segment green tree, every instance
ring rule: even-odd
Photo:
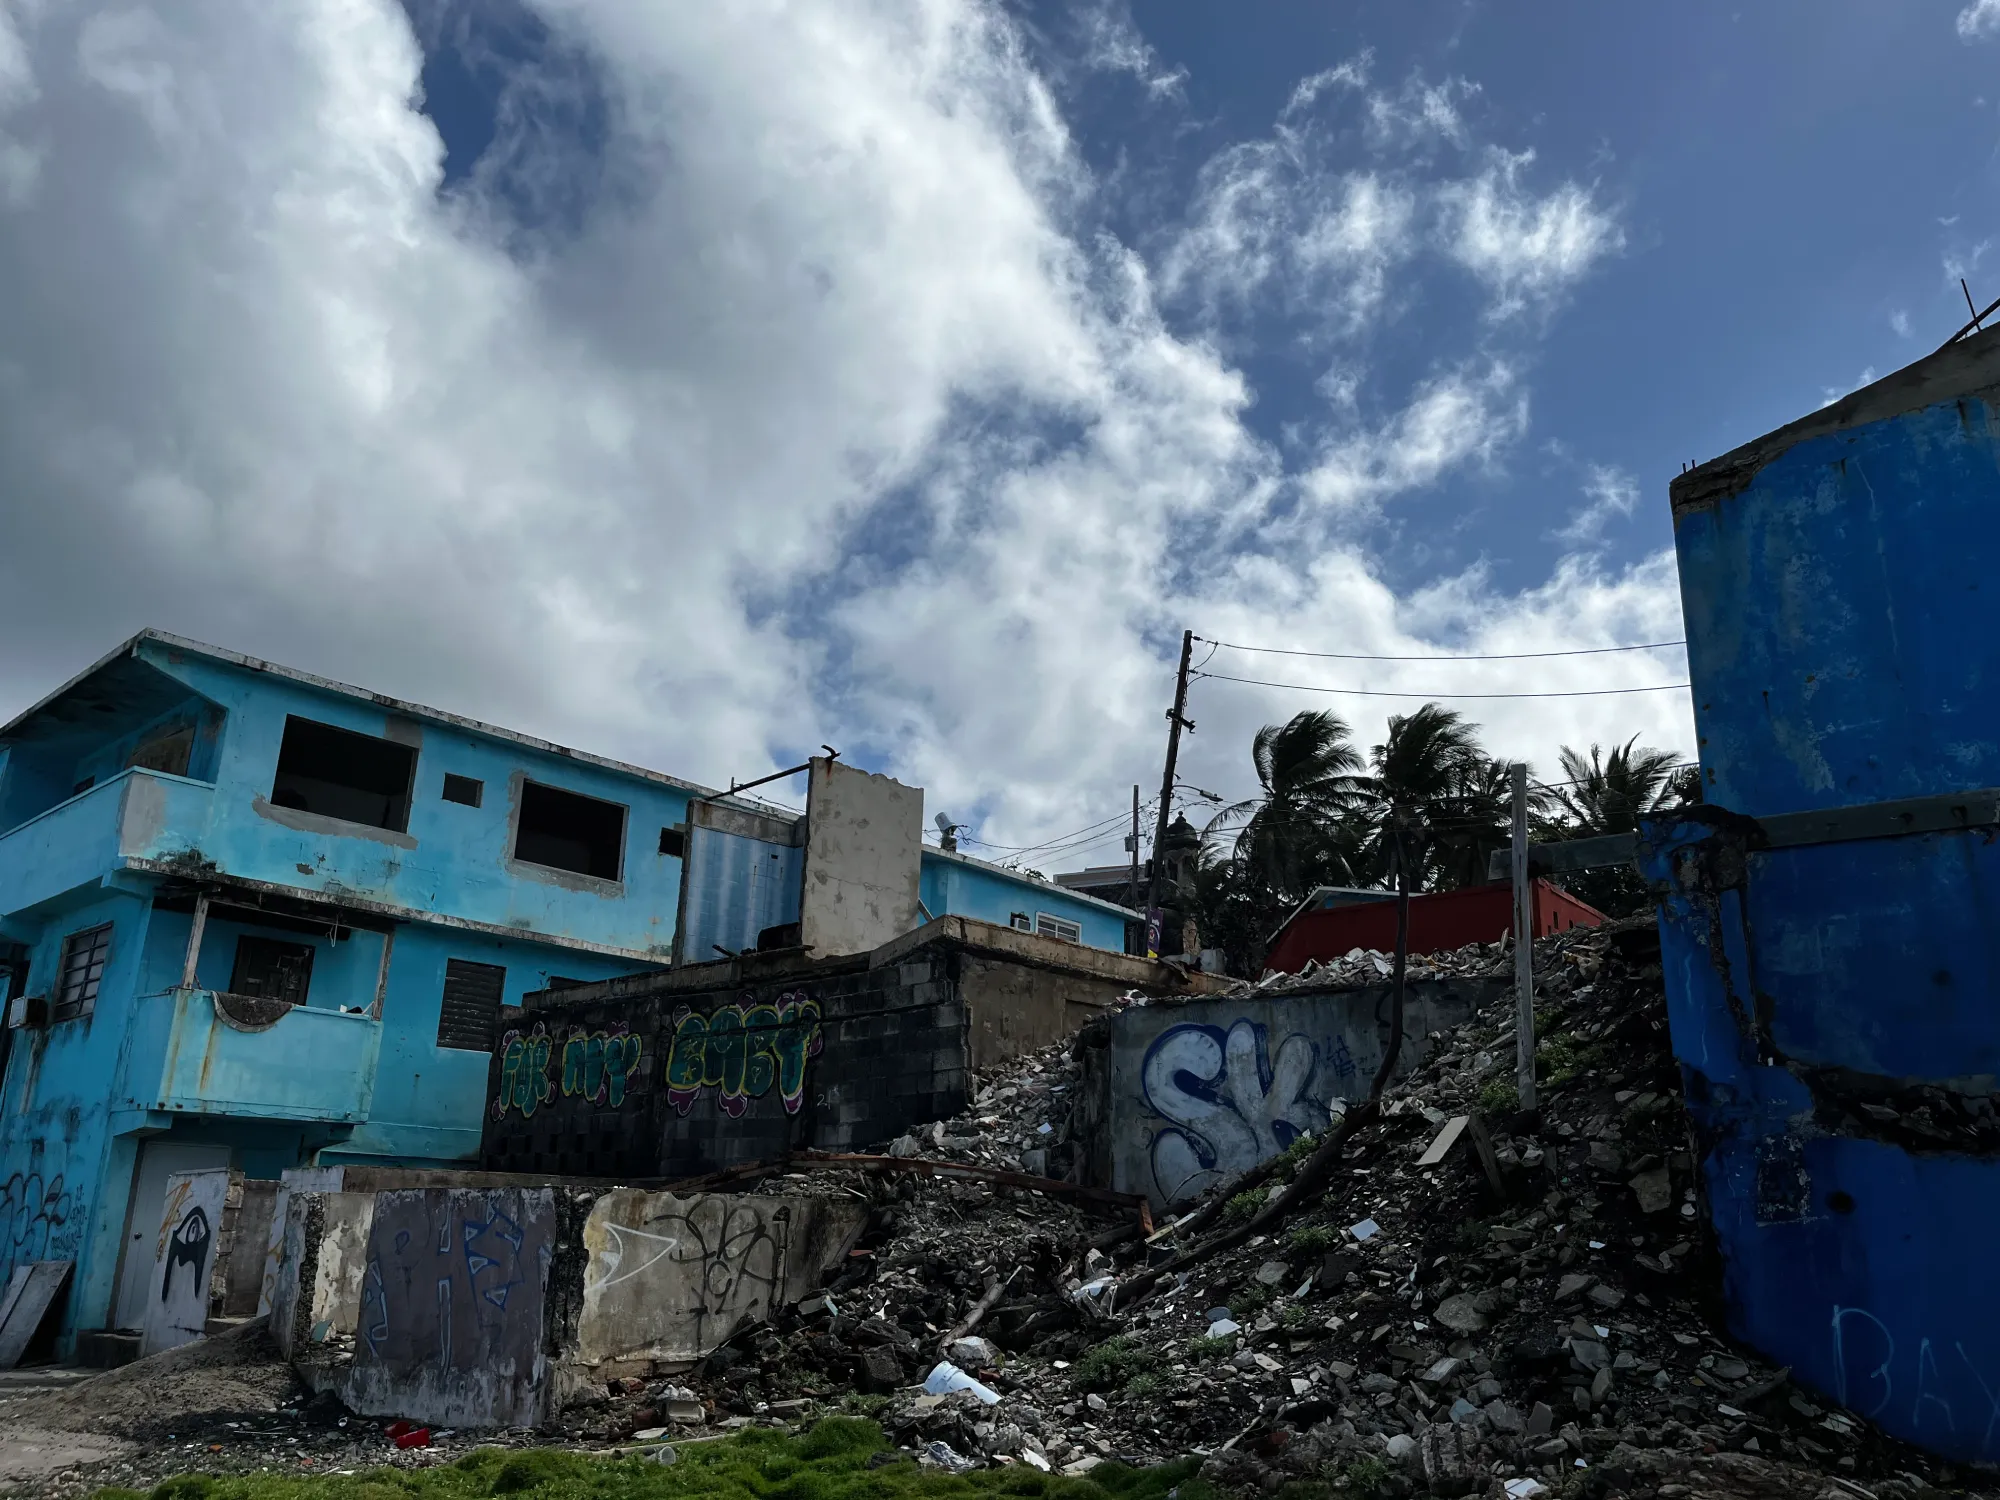
[[[1440,835],[1457,829],[1468,804],[1468,788],[1489,783],[1491,762],[1478,744],[1478,728],[1458,713],[1431,702],[1407,715],[1389,717],[1387,739],[1370,754],[1371,774],[1357,779],[1354,807],[1369,827],[1369,848],[1377,868],[1396,888],[1397,924],[1393,959],[1391,1037],[1371,1089],[1371,1098],[1386,1086],[1398,1059],[1404,1031],[1410,893],[1423,884],[1426,866],[1437,848]]]
[[[1559,757],[1567,784],[1552,788],[1555,804],[1565,818],[1568,836],[1578,838],[1637,832],[1640,820],[1689,801],[1690,786],[1698,801],[1699,781],[1689,782],[1676,768],[1673,753],[1638,745],[1636,736],[1621,745],[1614,745],[1607,753],[1593,743],[1588,755],[1565,745]],[[1632,915],[1651,903],[1651,895],[1637,871],[1629,866],[1612,866],[1578,873],[1564,882],[1576,896],[1612,917]]]
[[[1215,822],[1248,816],[1235,838],[1234,854],[1244,877],[1282,899],[1299,900],[1319,884],[1355,879],[1350,859],[1360,853],[1357,839],[1342,836],[1344,815],[1357,801],[1363,763],[1352,744],[1350,727],[1330,710],[1301,711],[1283,725],[1263,725],[1252,742],[1252,760],[1260,788],[1259,795],[1221,810]]]

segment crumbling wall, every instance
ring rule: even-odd
[[[879,969],[857,962],[726,990],[665,989],[645,996],[534,1010],[502,1037],[492,1064],[482,1162],[495,1171],[634,1180],[679,1178],[782,1155],[795,1148],[845,1149],[893,1138],[915,1124],[952,1116],[964,1105],[965,1018],[953,953],[931,948]]]
[[[969,1022],[970,1063],[975,1070],[985,1071],[1022,1054],[1039,1050],[1077,1032],[1089,1020],[1112,1007],[1130,986],[1119,979],[1092,979],[1070,972],[968,955],[960,960],[960,987]]]
[[[581,1231],[588,1257],[573,1358],[589,1366],[639,1360],[679,1367],[692,1364],[744,1326],[813,1292],[826,1269],[839,1263],[866,1223],[866,1207],[849,1201],[795,1197],[694,1195],[615,1190],[597,1198]]]
[[[1345,990],[1228,997],[1129,1006],[1111,1017],[1106,1077],[1109,1097],[1096,1140],[1085,1145],[1085,1161],[1108,1162],[1111,1188],[1148,1195],[1158,1209],[1184,1201],[1284,1150],[1300,1136],[1326,1127],[1332,1101],[1364,1099],[1385,1054],[1390,1031],[1392,992],[1387,984]],[[1409,983],[1400,1075],[1419,1065],[1427,1053],[1427,1033],[1468,1020],[1482,1002],[1506,990],[1506,980],[1455,979]]]
[[[368,1241],[354,1359],[340,1387],[344,1401],[361,1415],[418,1416],[429,1422],[471,1426],[533,1426],[553,1415],[543,1325],[547,1277],[554,1250],[555,1196],[551,1189],[420,1189],[377,1194]]]

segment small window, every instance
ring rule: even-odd
[[[93,1010],[108,957],[113,929],[111,923],[67,936],[62,949],[57,983],[52,1010],[52,1020],[58,1022],[89,1016]]]
[[[413,747],[288,715],[270,801],[276,806],[399,832],[407,831],[411,788],[417,755]]]
[[[314,952],[311,945],[254,936],[242,936],[238,941],[229,989],[232,993],[281,1001],[295,1005],[305,1004],[308,995]]]
[[[498,966],[450,958],[447,963],[436,1045],[444,1048],[490,1052],[504,991],[506,969]]]
[[[1038,935],[1070,943],[1081,943],[1081,928],[1079,923],[1058,917],[1048,913],[1037,913],[1035,917],[1035,930]]]
[[[483,781],[461,775],[446,773],[443,778],[442,798],[446,801],[475,808],[481,807],[483,796]]]
[[[514,854],[515,859],[611,881],[620,879],[623,835],[626,809],[621,805],[528,781],[523,783]]]
[[[684,859],[686,840],[684,831],[678,827],[662,827],[660,831],[659,852],[662,856]]]
[[[1033,931],[1033,924],[1029,915],[1022,912],[1015,912],[1010,915],[1010,928],[1021,931]]]

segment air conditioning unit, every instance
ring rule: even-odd
[[[23,995],[14,998],[7,1007],[6,1022],[9,1029],[44,1028],[48,1025],[49,1009],[46,995]]]

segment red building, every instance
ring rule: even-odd
[[[1310,960],[1328,961],[1357,948],[1392,952],[1396,933],[1396,905],[1393,893],[1326,889],[1316,892],[1288,920],[1275,937],[1267,968],[1296,973]],[[1504,882],[1412,896],[1410,903],[1409,952],[1416,953],[1451,951],[1473,943],[1499,941],[1512,927],[1512,887]],[[1580,926],[1597,926],[1606,916],[1546,880],[1532,882],[1532,925],[1537,938]]]

